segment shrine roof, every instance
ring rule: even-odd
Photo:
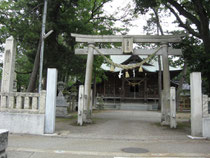
[[[157,72],[159,69],[158,62],[155,60],[150,61],[152,62],[147,63],[142,66],[144,70],[148,71],[149,72]],[[118,64],[122,64],[127,62],[125,61],[129,61],[129,58],[131,58],[131,56],[125,55],[112,55],[109,57],[113,60],[112,61]],[[180,67],[175,67],[169,66],[169,70],[172,71],[179,71],[183,69]],[[106,64],[102,64],[101,68],[105,70],[106,71],[110,71],[110,66]],[[122,70],[121,68],[115,68],[114,72],[118,72]],[[139,56],[140,59],[144,59],[148,56]],[[162,66],[161,66],[162,68],[164,67]]]

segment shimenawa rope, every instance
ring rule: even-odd
[[[87,46],[90,47],[91,47],[97,51],[97,54],[98,52],[100,56],[101,55],[106,61],[108,63],[115,68],[116,67],[121,68],[125,70],[134,69],[138,67],[140,67],[145,63],[155,56],[158,51],[165,46],[162,46],[155,50],[155,52],[153,53],[145,59],[139,63],[135,64],[128,65],[124,65],[115,63],[110,59],[106,57],[103,53],[101,53],[99,49],[92,45]]]

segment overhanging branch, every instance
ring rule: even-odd
[[[180,26],[184,28],[188,31],[190,31],[188,32],[199,38],[201,38],[200,34],[198,32],[194,31],[195,30],[191,28],[189,24],[188,26],[188,24],[183,22],[179,16],[173,8],[168,5],[166,5],[169,10],[173,13],[180,25]]]
[[[189,12],[184,9],[179,3],[176,2],[178,1],[173,0],[169,0],[166,2],[169,2],[172,6],[176,8],[180,15],[182,15],[191,21],[196,25],[199,30],[200,28],[200,21],[193,15]]]

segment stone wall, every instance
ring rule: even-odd
[[[0,105],[0,129],[7,129],[11,132],[14,133],[18,133],[39,134],[44,134],[45,103],[46,97],[46,92],[42,90],[41,94],[37,93],[25,93],[17,92],[5,93],[1,92],[0,95],[0,100],[1,98]]]

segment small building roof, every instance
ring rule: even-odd
[[[131,58],[135,58],[135,56],[127,55],[111,55],[110,57],[113,62],[119,64],[128,64]],[[157,60],[153,60],[148,63],[143,64],[142,67],[144,69],[149,72],[155,72],[159,71],[158,61]],[[183,69],[180,67],[175,67],[169,66],[169,70],[172,71],[179,71]],[[106,71],[110,71],[110,66],[107,64],[102,64],[101,68],[105,70]],[[140,60],[137,61],[140,62],[148,56],[138,56]],[[115,68],[114,72],[118,72],[122,70],[121,68]],[[162,67],[161,65],[162,71],[163,69],[163,65]],[[161,64],[162,65],[162,61]]]

